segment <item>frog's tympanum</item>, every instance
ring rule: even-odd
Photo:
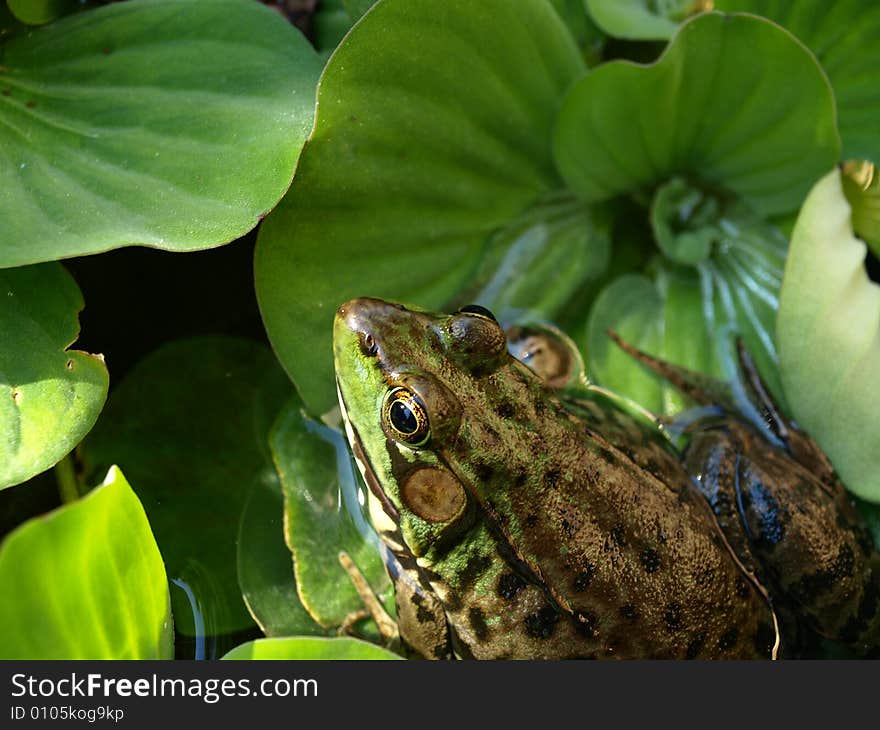
[[[656,428],[604,399],[571,397],[508,352],[506,334],[488,311],[474,305],[450,315],[415,311],[376,299],[355,299],[340,307],[334,325],[334,347],[340,403],[351,447],[369,489],[371,520],[400,565],[395,578],[400,635],[414,651],[426,657],[523,658],[776,658],[782,650],[776,599],[764,586],[790,592],[826,632],[863,641],[876,621],[876,579],[871,579],[871,548],[851,511],[830,512],[830,501],[844,503],[830,469],[815,478],[817,454],[803,447],[797,458],[779,453],[803,471],[803,479],[777,493],[768,485],[790,466],[758,455],[750,426],[731,417],[719,424],[700,424],[683,460]],[[834,526],[838,526],[836,563],[806,564],[807,560],[828,558]],[[824,544],[799,561],[797,551],[813,546],[811,530],[826,532]],[[818,483],[824,498],[803,497],[801,491]],[[753,454],[744,473],[735,454]],[[794,452],[809,440],[794,438]],[[776,528],[767,522],[770,511],[778,519]],[[765,503],[785,499],[768,511]]]

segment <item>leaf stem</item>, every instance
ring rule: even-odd
[[[68,504],[74,502],[78,499],[80,495],[75,474],[73,461],[70,454],[61,459],[54,468],[59,494],[63,504]]]

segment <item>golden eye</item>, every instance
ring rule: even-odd
[[[401,440],[410,445],[418,446],[426,443],[430,435],[430,429],[427,411],[421,399],[414,393],[406,388],[398,387],[389,391],[384,400],[382,411],[382,416],[387,432],[394,438]]]

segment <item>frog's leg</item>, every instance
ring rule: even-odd
[[[348,615],[340,628],[343,633],[349,633],[353,625],[359,620],[368,616],[372,617],[386,646],[392,646],[399,641],[398,626],[385,610],[364,576],[345,551],[341,551],[338,555],[339,562],[345,570],[364,604],[364,609],[360,610]]]

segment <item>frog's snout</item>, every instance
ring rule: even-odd
[[[336,328],[343,327],[351,332],[363,335],[372,334],[377,325],[388,320],[390,315],[403,309],[402,306],[384,301],[380,299],[364,297],[349,300],[341,305],[337,311],[335,324]]]

